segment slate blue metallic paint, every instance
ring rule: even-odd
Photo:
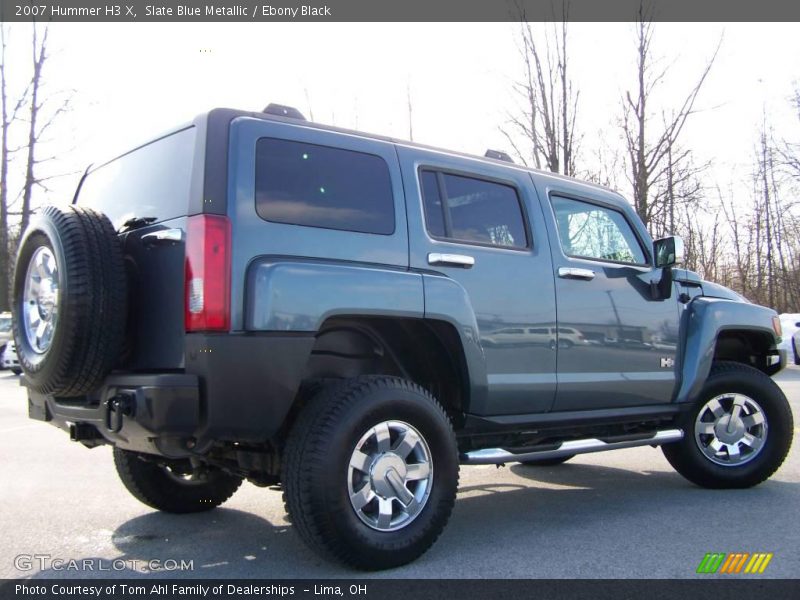
[[[665,273],[649,264],[630,265],[571,257],[564,254],[550,200],[554,195],[605,206],[623,214],[637,236],[648,261],[652,262],[652,240],[629,204],[616,193],[581,182],[534,172],[531,178],[545,207],[545,219],[551,239],[552,268],[556,273],[560,267],[588,269],[596,273],[593,280],[556,277],[556,296],[559,328],[580,332],[584,342],[568,336],[559,345],[557,374],[558,388],[554,410],[562,411],[668,403],[671,399],[675,384],[675,370],[662,368],[661,359],[675,359],[679,337],[679,307],[674,293],[668,298],[653,297],[651,282],[659,282]]]
[[[245,330],[246,278],[250,264],[264,256],[277,255],[287,258],[304,258],[408,268],[408,241],[402,184],[393,143],[274,121],[240,117],[231,122],[230,137],[228,204],[232,227],[231,322],[233,331]],[[262,137],[287,139],[342,148],[376,155],[386,160],[392,181],[395,204],[395,232],[391,235],[376,235],[268,222],[258,217],[255,208],[255,154],[257,140]]]
[[[469,295],[457,281],[441,275],[431,274],[423,274],[423,280],[425,295],[425,318],[446,322],[453,326],[458,333],[468,373],[469,387],[467,405],[471,413],[487,405],[489,391],[485,355],[479,339],[479,328]]]
[[[773,348],[777,341],[772,325],[772,317],[776,315],[775,311],[761,306],[727,299],[704,297],[696,297],[687,307],[681,323],[685,333],[684,351],[680,364],[681,372],[680,383],[675,396],[675,402],[691,402],[696,399],[710,371],[714,357],[715,343],[720,333],[726,330],[752,331],[764,334],[773,342]],[[781,362],[785,364],[785,357],[781,356]]]
[[[681,307],[676,299],[683,284],[676,283],[670,298],[652,299],[650,285],[666,275],[650,265],[630,266],[571,258],[562,253],[549,199],[552,194],[603,203],[625,213],[651,262],[652,240],[630,205],[616,193],[585,183],[498,163],[295,124],[241,117],[231,123],[229,191],[233,229],[232,321],[234,330],[315,332],[328,317],[339,315],[397,316],[438,320],[452,324],[459,336],[469,375],[468,413],[479,415],[503,415],[657,404],[687,399],[676,391],[678,384],[698,388],[709,371],[704,367],[694,371],[683,366],[699,338],[678,330]],[[397,225],[391,237],[272,223],[255,217],[255,143],[265,135],[377,154],[387,162],[393,182]],[[421,167],[496,181],[516,187],[528,221],[529,247],[521,251],[434,239],[426,232],[418,174]],[[607,340],[599,344],[568,345],[569,336],[562,336],[555,348],[539,343],[513,343],[503,331],[556,331],[557,327],[597,329],[616,320],[620,330],[640,331],[642,340]],[[428,265],[429,252],[465,254],[476,258],[472,269]],[[599,276],[592,282],[556,278],[558,266],[579,266],[595,270]],[[675,369],[662,369],[660,359],[677,359]],[[676,269],[688,282],[690,273]],[[666,339],[655,346],[645,341]]]
[[[262,441],[276,433],[292,406],[317,330],[327,317],[340,314],[396,316],[442,321],[458,333],[468,377],[466,412],[522,425],[528,415],[544,419],[561,419],[553,410],[590,418],[592,414],[660,409],[656,402],[690,402],[696,397],[709,372],[718,335],[727,330],[751,330],[770,336],[774,348],[771,310],[743,302],[732,292],[682,269],[674,269],[673,294],[668,298],[647,297],[642,290],[665,275],[650,265],[631,267],[568,258],[561,251],[549,197],[554,193],[608,204],[625,213],[651,256],[652,240],[628,203],[617,194],[592,185],[507,164],[269,116],[217,108],[193,121],[198,131],[187,216],[200,213],[228,214],[232,224],[231,287],[232,330],[230,334],[208,335],[176,332],[171,343],[159,344],[171,330],[154,328],[159,319],[150,318],[148,356],[137,357],[139,368],[181,369],[202,381],[201,427],[197,429],[198,449],[218,439]],[[385,236],[270,223],[258,217],[255,210],[255,149],[260,137],[275,137],[337,147],[381,156],[389,167],[395,204],[395,233]],[[421,166],[505,183],[517,188],[528,221],[530,245],[521,251],[431,239],[426,232],[417,175]],[[663,328],[668,339],[648,348],[598,344],[595,354],[613,363],[600,368],[583,348],[541,345],[532,330],[578,326],[584,317],[601,324],[620,318],[650,333]],[[182,323],[175,284],[182,283],[182,246],[149,251],[136,247],[136,238],[151,229],[143,228],[128,237],[134,268],[146,267],[149,277],[139,285],[142,294],[167,276],[174,298],[166,304],[171,324]],[[616,317],[613,302],[598,302],[606,292],[554,275],[562,264],[594,269],[632,305]],[[477,259],[472,269],[428,265],[428,252],[467,254]],[[650,362],[675,356],[674,370],[661,370]],[[526,331],[516,344],[508,329]],[[170,254],[168,265],[158,266],[158,254]],[[677,302],[681,292],[688,292],[689,304]],[[181,218],[162,226],[184,226]],[[149,290],[157,300],[162,292]]]
[[[397,150],[405,189],[410,242],[410,264],[412,268],[434,271],[456,283],[469,303],[463,302],[456,308],[460,313],[463,306],[471,306],[475,319],[461,320],[461,330],[476,327],[475,334],[483,350],[486,378],[484,383],[483,372],[470,378],[480,382],[480,387],[471,394],[469,412],[480,415],[543,412],[551,409],[555,396],[556,351],[546,341],[542,343],[526,332],[555,326],[556,321],[553,271],[550,256],[548,235],[543,223],[541,206],[535,190],[531,185],[527,171],[513,165],[466,158],[426,149],[398,145]],[[421,169],[438,170],[513,186],[517,190],[528,225],[529,248],[517,250],[435,239],[427,234],[418,174]],[[467,255],[475,259],[474,267],[468,268],[428,264],[428,253],[447,253]],[[442,306],[436,295],[442,292],[425,282],[426,317],[430,317],[432,305]],[[517,338],[502,332],[523,331]],[[444,315],[449,310],[446,306],[438,313]]]
[[[352,315],[422,318],[424,313],[422,274],[347,264],[291,261],[266,257],[254,261],[250,266],[247,281],[247,306],[245,328],[249,331],[276,331],[317,332],[325,320],[333,316]]]

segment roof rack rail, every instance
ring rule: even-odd
[[[496,150],[488,149],[484,155],[485,157],[503,161],[507,162],[514,163],[513,159],[505,152]]]
[[[266,114],[270,114],[305,121],[307,120],[299,110],[294,107],[271,103],[264,108],[262,112]]]

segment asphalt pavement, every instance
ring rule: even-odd
[[[452,517],[441,538],[428,553],[407,567],[365,575],[322,560],[304,546],[287,521],[279,492],[246,484],[222,508],[203,514],[177,516],[154,512],[129,495],[117,478],[108,446],[90,450],[69,441],[67,434],[49,425],[28,420],[25,393],[11,372],[1,371],[0,382],[0,577],[128,577],[140,575],[198,578],[346,578],[357,577],[432,578],[694,578],[699,563],[707,552],[772,552],[773,557],[762,577],[796,577],[800,572],[800,519],[796,518],[800,497],[800,459],[797,442],[781,469],[770,480],[753,489],[717,491],[697,488],[673,471],[659,450],[648,447],[579,456],[559,467],[489,466],[462,467],[458,498]],[[791,367],[777,377],[792,404],[795,415],[800,415],[800,368]]]

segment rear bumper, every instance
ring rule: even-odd
[[[30,418],[49,422],[72,433],[74,439],[93,445],[104,440],[126,449],[168,456],[186,455],[195,432],[200,425],[201,409],[199,380],[197,376],[185,374],[110,375],[101,388],[86,398],[78,401],[39,394],[30,390],[28,394]],[[126,398],[124,408],[118,401]],[[77,433],[74,425],[82,426]]]
[[[29,414],[31,418],[50,422],[70,432],[73,438],[90,446],[108,442],[125,449],[176,458],[205,453],[216,442],[262,443],[274,437],[283,425],[297,394],[314,341],[314,334],[302,335],[271,334],[253,335],[222,334],[218,335],[186,334],[186,363],[184,372],[168,374],[113,374],[106,378],[102,386],[86,398],[62,399],[29,391]]]

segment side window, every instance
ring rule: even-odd
[[[526,248],[528,243],[521,205],[516,189],[511,186],[474,178],[423,169],[420,174],[427,229],[432,236],[457,241],[511,248]]]
[[[261,218],[273,222],[375,234],[390,235],[395,231],[394,202],[388,165],[380,156],[325,146],[263,137],[256,144],[256,211]]]
[[[646,256],[633,230],[623,214],[613,209],[577,200],[554,196],[551,200],[559,233],[560,240],[563,251],[567,256],[636,264],[643,264],[647,262]]]

